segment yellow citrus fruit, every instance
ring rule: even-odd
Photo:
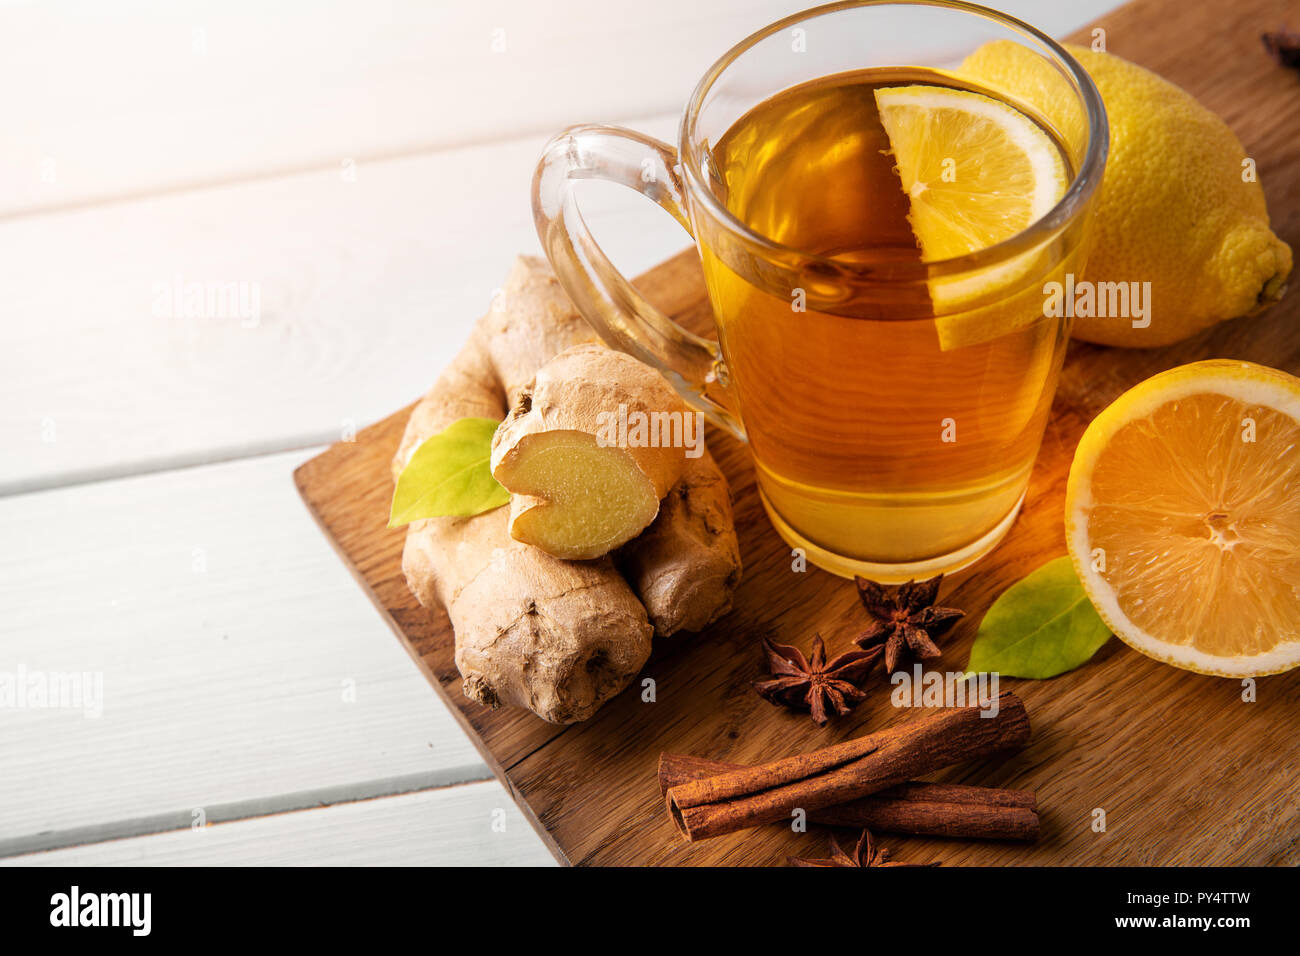
[[[1095,81],[1104,101],[1110,124],[1110,152],[1095,211],[1092,251],[1081,279],[1091,282],[1150,282],[1150,325],[1134,329],[1131,317],[1079,317],[1072,326],[1075,338],[1120,346],[1160,346],[1184,339],[1220,321],[1258,312],[1281,296],[1292,267],[1292,249],[1271,231],[1264,195],[1244,148],[1228,126],[1183,90],[1151,72],[1112,54],[1069,45],[1068,49]],[[1053,124],[1066,143],[1081,144],[1084,132],[1076,102],[1054,68],[1030,49],[1010,41],[996,41],[980,47],[965,60],[958,73],[1029,106]]]
[[[988,247],[1017,234],[1050,211],[1066,190],[1067,174],[1060,152],[1048,134],[1028,117],[1004,103],[978,93],[935,86],[916,85],[876,89],[875,98],[902,185],[910,198],[910,221],[926,261],[952,258]]]
[[[909,220],[926,262],[959,257],[1011,238],[1050,211],[1067,189],[1068,175],[1060,150],[1047,133],[1031,119],[1005,103],[979,93],[936,86],[916,85],[876,89],[875,98],[903,189],[910,198]],[[936,311],[936,326],[942,348],[949,349],[987,340],[1034,322],[1042,313],[1041,282],[1025,283],[1037,274],[1039,249],[976,272],[930,280],[928,286]]]
[[[1241,361],[1213,360],[1182,366],[1151,377],[1123,394],[1092,422],[1079,443],[1070,472],[1066,498],[1066,543],[1084,588],[1103,619],[1122,640],[1148,656],[1200,673],[1239,677],[1277,673],[1300,665],[1300,379],[1276,370]]]

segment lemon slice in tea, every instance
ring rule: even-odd
[[[990,247],[1021,232],[1052,209],[1067,189],[1068,173],[1060,151],[1051,136],[1033,120],[1006,103],[975,92],[935,86],[915,85],[877,88],[875,98],[903,188],[910,200],[909,220],[926,262],[948,259]],[[1036,250],[969,276],[930,280],[930,292],[939,317],[936,322],[943,347],[950,348],[985,340],[1034,322],[1042,316],[1041,281],[1025,289],[1024,281],[1038,257]],[[969,303],[972,311],[960,311]]]
[[[1214,360],[1179,367],[1154,376],[1125,393],[1091,422],[1078,446],[1069,477],[1066,500],[1066,530],[1068,549],[1088,595],[1116,636],[1148,656],[1200,673],[1240,677],[1282,672],[1300,664],[1300,378],[1247,362]]]

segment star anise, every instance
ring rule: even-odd
[[[841,847],[833,835],[831,839],[831,854],[829,858],[821,859],[789,858],[790,865],[798,867],[932,867],[941,865],[938,861],[923,864],[894,861],[890,859],[890,851],[886,848],[876,846],[873,835],[864,828],[852,854],[846,853]]]
[[[934,639],[948,630],[966,612],[953,608],[934,606],[943,574],[925,581],[912,581],[896,586],[883,585],[860,577],[855,578],[861,600],[871,620],[869,627],[854,642],[864,648],[883,645],[885,673],[893,674],[908,651],[918,659],[927,659],[939,656],[941,652]]]
[[[828,706],[842,717],[867,696],[855,685],[866,676],[882,653],[881,647],[848,651],[827,662],[824,643],[819,634],[813,638],[811,659],[807,659],[798,648],[764,639],[763,643],[772,673],[772,679],[755,683],[754,688],[762,697],[770,702],[797,709],[807,708],[816,725],[824,726],[828,719]]]

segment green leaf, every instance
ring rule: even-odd
[[[1053,677],[1077,667],[1090,659],[1112,635],[1084,592],[1069,557],[1063,556],[1045,564],[1010,587],[996,600],[981,622],[967,665],[967,672],[997,672],[1004,676],[1039,679]]]
[[[499,423],[487,418],[462,418],[423,442],[416,450],[398,477],[391,506],[389,528],[395,528],[420,519],[443,516],[470,516],[494,509],[508,503],[510,495],[492,476],[489,463],[492,437]]]

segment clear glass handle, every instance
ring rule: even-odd
[[[582,124],[563,131],[547,144],[533,179],[532,202],[535,223],[545,252],[570,298],[607,343],[661,370],[689,404],[743,440],[744,433],[739,421],[722,402],[727,383],[726,369],[717,343],[688,332],[651,304],[615,268],[594,239],[579,210],[574,193],[575,180],[600,179],[632,187],[668,211],[688,232],[692,231],[684,209],[676,150],[655,139],[620,127]]]

